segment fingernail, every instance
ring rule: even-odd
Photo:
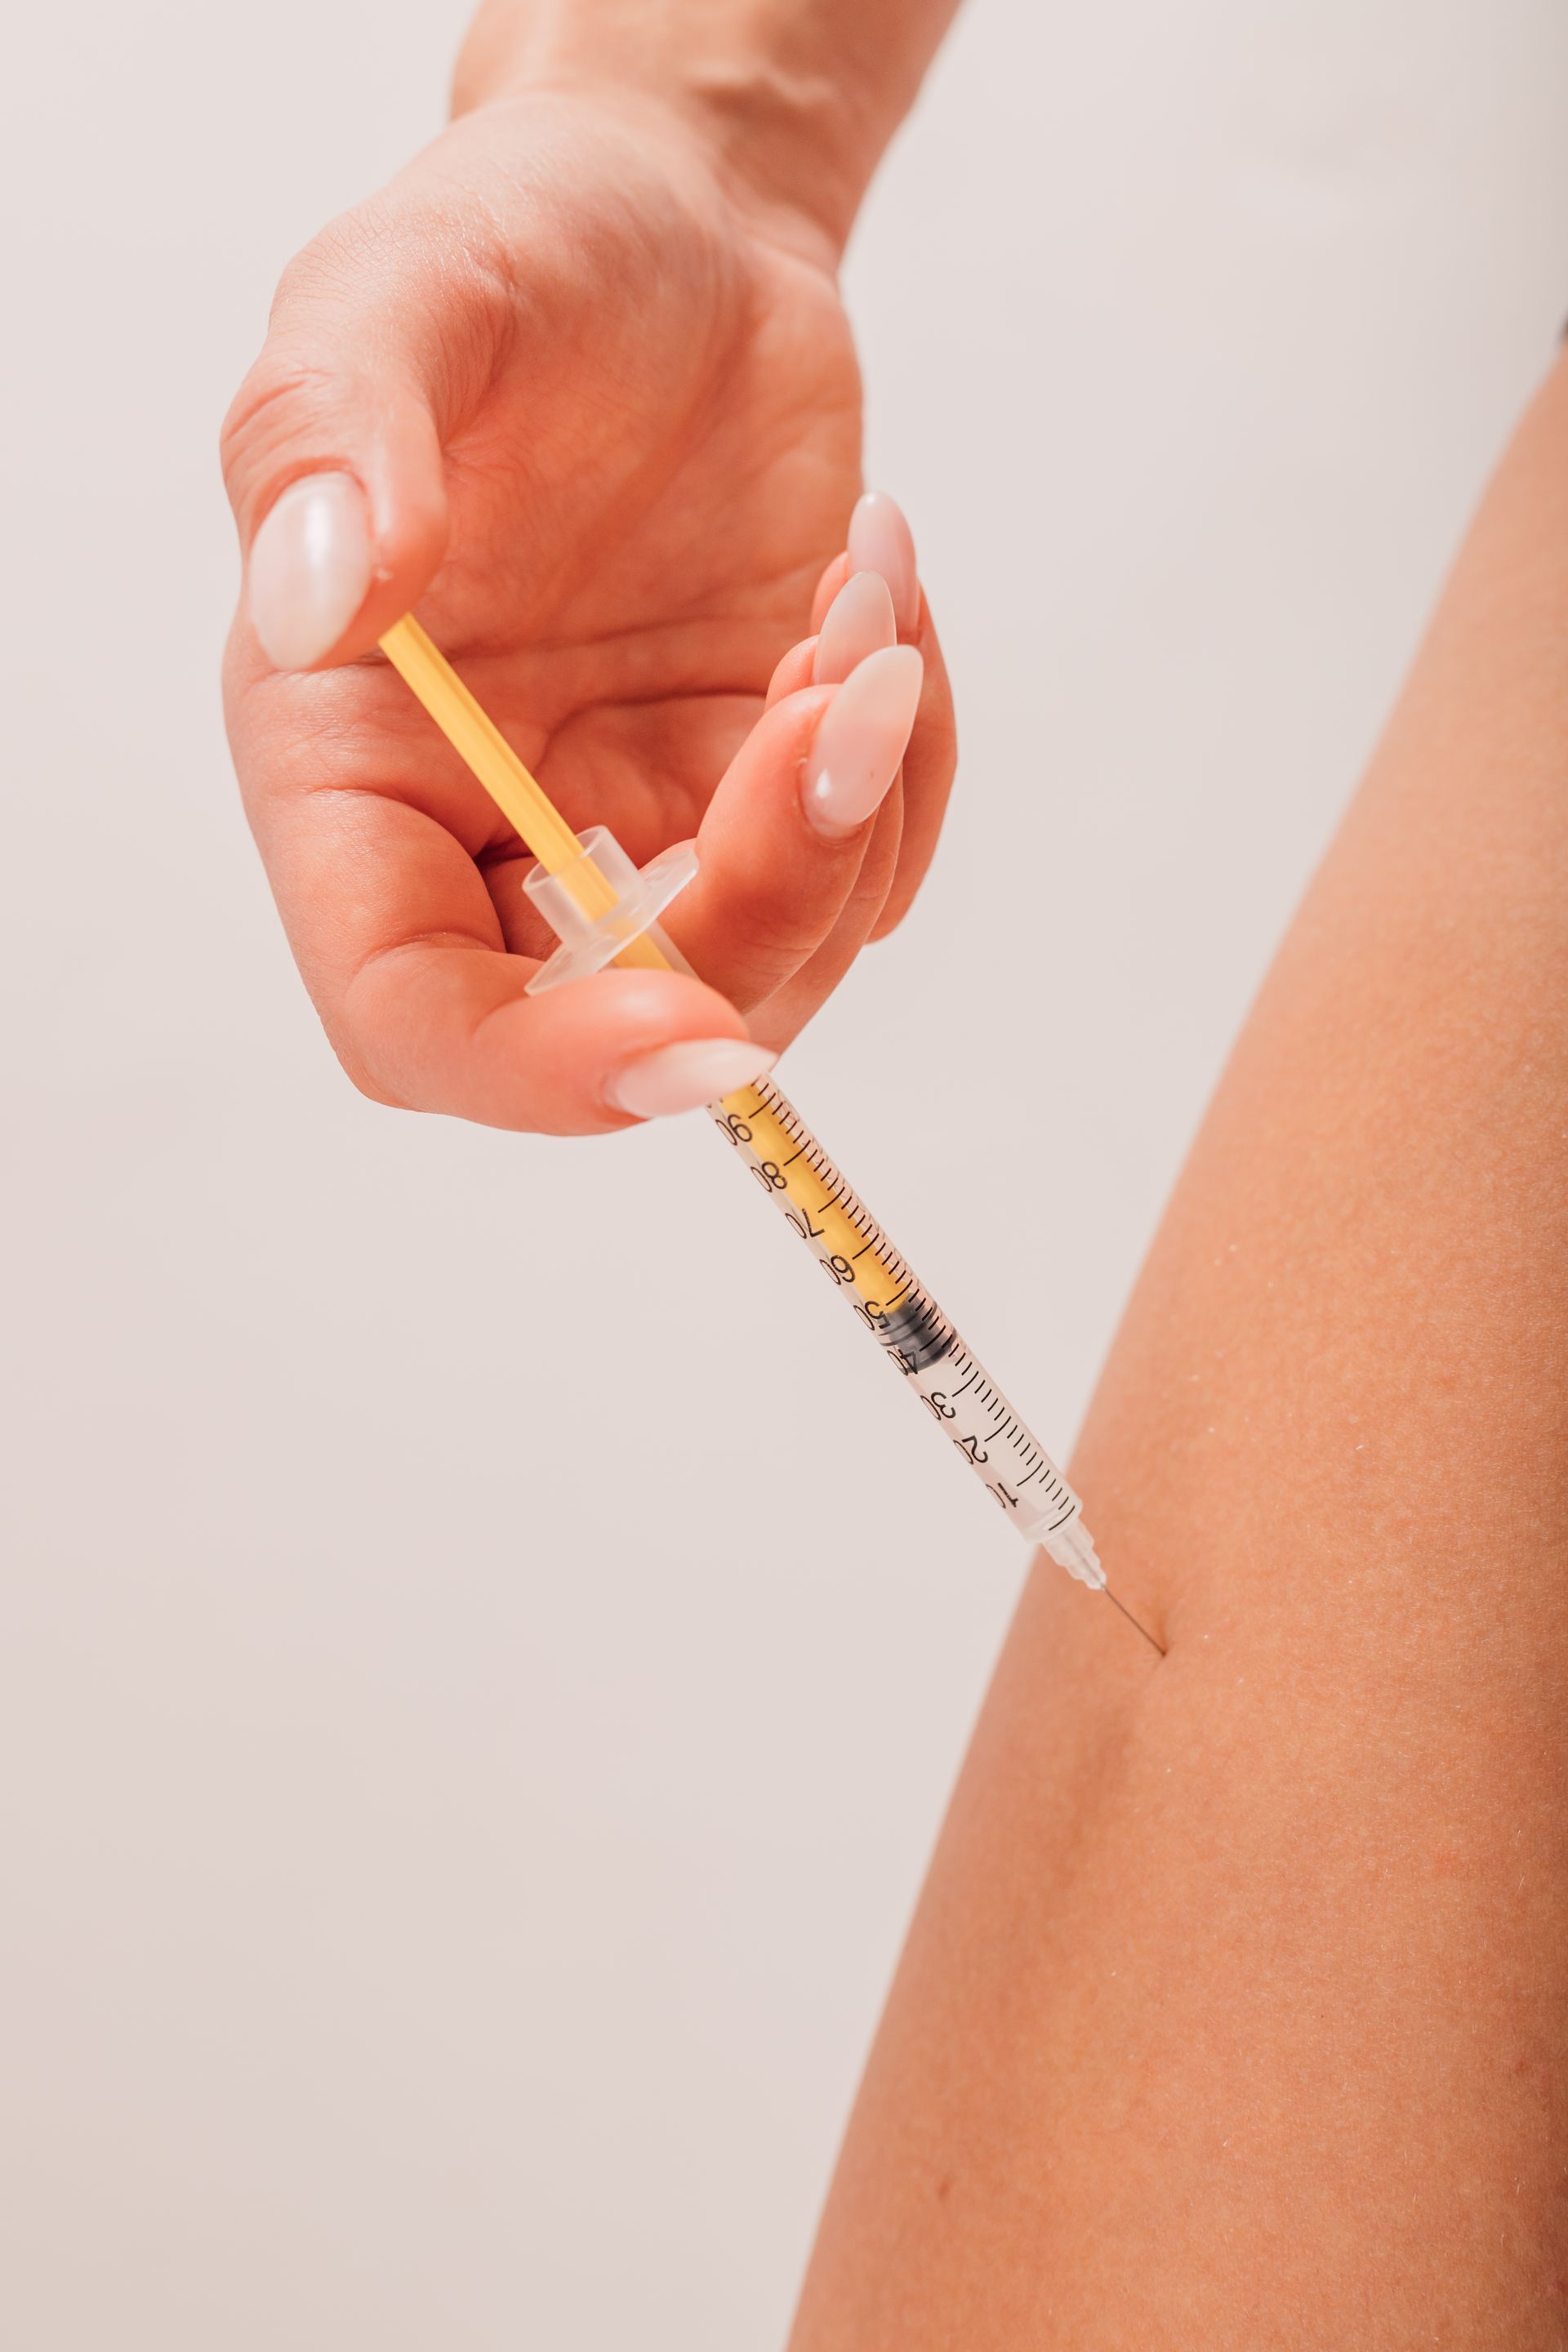
[[[836,692],[818,726],[803,783],[803,803],[809,824],[826,838],[837,838],[854,831],[875,812],[889,789],[907,749],[921,690],[923,662],[913,646],[895,646],[871,653]]]
[[[368,511],[363,489],[350,476],[333,471],[305,477],[285,490],[264,519],[250,550],[247,593],[252,623],[265,652],[279,668],[298,670],[310,667],[332,648],[362,605],[372,579],[373,550]]]
[[[754,1080],[771,1067],[777,1055],[748,1040],[722,1039],[685,1041],[647,1053],[629,1061],[614,1076],[605,1090],[613,1108],[643,1119],[682,1113],[711,1102]]]
[[[852,576],[838,593],[825,617],[814,657],[813,683],[837,685],[847,680],[858,665],[872,652],[897,645],[898,631],[891,594],[881,573],[867,570]]]
[[[885,492],[872,491],[864,495],[854,509],[847,539],[851,572],[873,571],[880,574],[889,589],[900,631],[910,635],[918,625],[920,597],[915,546],[910,525],[895,500]]]

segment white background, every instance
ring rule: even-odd
[[[273,0],[268,8],[33,5],[4,77],[7,263],[5,473],[5,1461],[0,1589],[0,2336],[32,2352],[764,2351],[778,2345],[843,2116],[943,1800],[1022,1571],[1022,1557],[699,1118],[606,1145],[521,1139],[374,1109],[339,1076],[293,972],[236,805],[215,680],[237,571],[213,442],[289,251],[437,128],[461,11],[446,0]],[[1479,481],[1568,312],[1568,20],[1557,0],[1138,0],[1101,10],[977,0],[878,185],[847,270],[869,375],[871,471],[910,507],[954,670],[966,756],[951,833],[916,919],[858,971],[784,1066],[789,1088],[1049,1443],[1065,1452],[1166,1189],[1248,997],[1374,735]],[[656,1341],[703,1404],[700,1455],[645,1371]],[[622,1444],[586,1475],[588,1408]]]

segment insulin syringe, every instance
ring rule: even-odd
[[[1021,1536],[1091,1589],[1102,1591],[1157,1650],[1160,1644],[1110,1591],[1076,1494],[777,1087],[765,1076],[710,1106],[710,1115],[746,1165]],[[603,827],[577,836],[418,624],[405,616],[381,638],[382,649],[510,823],[537,862],[524,887],[563,942],[529,984],[536,993],[607,965],[690,970],[658,927],[657,918],[697,869],[694,848],[683,844],[638,870]]]

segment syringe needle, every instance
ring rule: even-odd
[[[1128,1621],[1155,1650],[1160,1656],[1164,1657],[1167,1654],[1164,1648],[1148,1630],[1117,1597],[1108,1585],[1103,1585],[1100,1588]]]
[[[722,1133],[927,1408],[932,1423],[1000,1503],[1017,1533],[1091,1589],[1105,1590],[1104,1571],[1070,1486],[771,1077],[763,1076],[707,1108]],[[419,625],[405,614],[380,640],[385,654],[537,860],[525,886],[563,944],[528,982],[529,994],[610,962],[648,970],[689,970],[655,919],[696,869],[689,845],[657,858],[640,874],[603,826],[579,838]],[[1162,1657],[1164,1649],[1119,1601],[1118,1609]]]

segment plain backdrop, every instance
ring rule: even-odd
[[[214,438],[289,252],[438,128],[458,0],[271,0],[268,8],[35,5],[10,37],[3,108],[7,257],[5,479],[5,1410],[0,1591],[0,2338],[33,2352],[765,2351],[779,2345],[837,2137],[947,1790],[1021,1577],[1024,1558],[698,1117],[605,1144],[519,1139],[374,1108],[341,1078],[293,971],[236,803],[216,677],[237,573]],[[915,919],[860,968],[784,1065],[785,1083],[1050,1445],[1065,1454],[1158,1211],[1247,1001],[1374,737],[1483,475],[1568,313],[1568,19],[1557,0],[1135,0],[1099,10],[975,0],[877,185],[847,270],[869,378],[869,473],[907,502],[954,669],[964,753],[952,827]],[[698,1450],[647,1369],[653,1331],[705,1415]],[[587,1402],[615,1454],[587,1453]]]

